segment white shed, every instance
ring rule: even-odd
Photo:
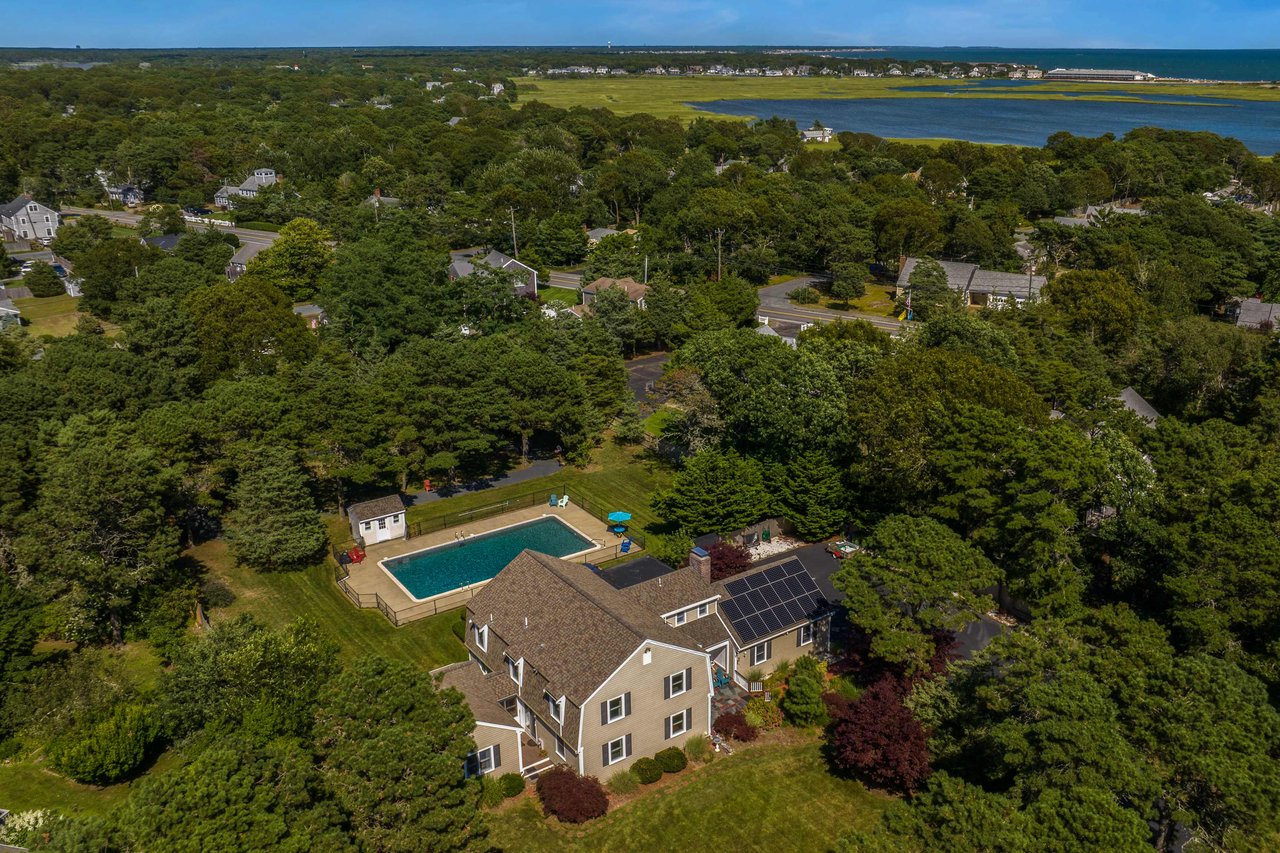
[[[396,538],[404,538],[406,534],[405,509],[402,499],[397,494],[355,504],[349,507],[348,514],[353,539],[366,545],[374,544]]]

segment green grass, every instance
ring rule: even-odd
[[[604,817],[577,829],[544,819],[535,799],[527,799],[493,816],[491,840],[496,848],[508,851],[606,851],[733,850],[806,851],[826,849],[839,834],[850,829],[870,827],[890,800],[871,793],[858,783],[830,776],[815,741],[798,744],[764,744],[719,758],[709,765],[689,772],[689,782],[649,791]]]
[[[345,659],[373,653],[399,659],[430,670],[465,657],[465,649],[452,633],[451,626],[458,617],[456,611],[416,621],[399,628],[393,626],[377,609],[357,609],[338,589],[328,562],[296,572],[262,573],[234,563],[222,541],[211,541],[191,549],[187,554],[224,585],[234,598],[228,605],[210,609],[210,619],[215,623],[246,612],[267,625],[281,625],[303,616],[313,617],[338,643]]]
[[[64,337],[73,333],[82,314],[78,308],[79,298],[64,294],[59,296],[49,297],[34,297],[15,299],[14,304],[20,311],[29,333],[35,336],[48,335],[54,337]],[[118,332],[119,328],[113,324],[100,321],[106,333],[112,335]]]
[[[1158,94],[1165,103],[1185,103],[1178,96],[1193,95],[1261,101],[1280,101],[1280,87],[1254,84],[1177,84],[1173,83],[1105,84],[1045,82],[1009,90],[982,89],[972,82],[929,78],[797,78],[655,77],[637,75],[626,77],[594,79],[528,79],[520,81],[522,101],[537,100],[563,109],[575,106],[605,107],[622,114],[645,112],[661,118],[675,117],[685,122],[707,114],[688,103],[730,99],[840,99],[937,97],[940,93],[908,90],[915,87],[942,87],[956,98],[1006,98],[1038,100],[1082,100],[1132,102],[1145,100],[1136,96]]]
[[[133,227],[122,225],[118,223],[112,223],[111,232],[111,237],[116,238],[122,237],[127,238],[137,237],[137,232]]]
[[[665,428],[677,414],[676,410],[665,406],[656,410],[644,420],[643,425],[646,432],[656,438],[660,438]]]
[[[579,304],[581,300],[580,294],[575,291],[566,288],[554,287],[546,287],[539,290],[539,297],[545,303],[552,303],[566,307],[571,307]]]
[[[624,447],[607,440],[593,455],[592,463],[584,469],[566,467],[555,474],[518,484],[465,493],[430,503],[409,508],[406,519],[411,523],[432,520],[461,511],[490,506],[511,498],[536,493],[566,493],[608,509],[622,509],[632,513],[634,525],[649,531],[660,522],[651,505],[653,492],[669,484],[671,472],[666,466],[647,457],[641,449]]]

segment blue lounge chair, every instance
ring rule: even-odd
[[[556,493],[551,493],[549,498],[548,505],[553,507],[557,505],[558,497]]]
[[[628,538],[621,543],[620,549],[620,553],[625,554],[629,553],[632,544],[632,540]]]

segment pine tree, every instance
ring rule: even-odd
[[[792,457],[787,467],[784,489],[784,501],[788,516],[800,538],[816,541],[838,533],[848,516],[847,507],[848,494],[842,481],[841,473],[825,454],[819,451],[811,451]]]
[[[827,714],[825,705],[822,699],[824,679],[821,665],[815,657],[804,656],[797,661],[795,671],[788,681],[787,690],[780,703],[783,711],[794,725],[801,726],[819,725],[826,722]]]
[[[325,542],[325,532],[303,473],[289,453],[281,448],[265,447],[257,450],[242,470],[231,497],[236,508],[227,515],[227,537],[232,555],[240,562],[262,570],[280,570],[303,566],[318,556]]]

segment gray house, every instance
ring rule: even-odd
[[[239,187],[226,185],[219,189],[214,198],[215,204],[224,209],[233,209],[237,198],[254,198],[262,188],[278,183],[282,180],[273,169],[260,168],[255,170]]]
[[[228,264],[226,274],[229,280],[234,281],[246,271],[248,263],[259,253],[268,246],[268,244],[247,242],[241,245]]]
[[[8,203],[0,206],[0,232],[4,233],[6,239],[17,240],[35,240],[45,244],[50,243],[56,234],[61,222],[60,214],[55,210],[34,200],[28,195],[20,195]]]
[[[536,296],[538,283],[537,271],[527,265],[496,250],[485,253],[482,247],[450,251],[450,264],[448,268],[448,276],[451,281],[475,273],[476,265],[484,265],[496,270],[502,270],[514,273],[518,278],[515,291],[521,295]]]
[[[985,270],[975,264],[947,261],[938,261],[947,276],[949,288],[962,295],[967,306],[978,307],[1021,307],[1029,301],[1037,300],[1046,280],[1043,276]],[[910,285],[909,278],[918,262],[917,258],[906,258],[902,261],[896,285],[898,294],[904,293]]]
[[[1280,317],[1280,304],[1263,302],[1260,298],[1252,297],[1239,302],[1236,325],[1244,328],[1273,330]]]

